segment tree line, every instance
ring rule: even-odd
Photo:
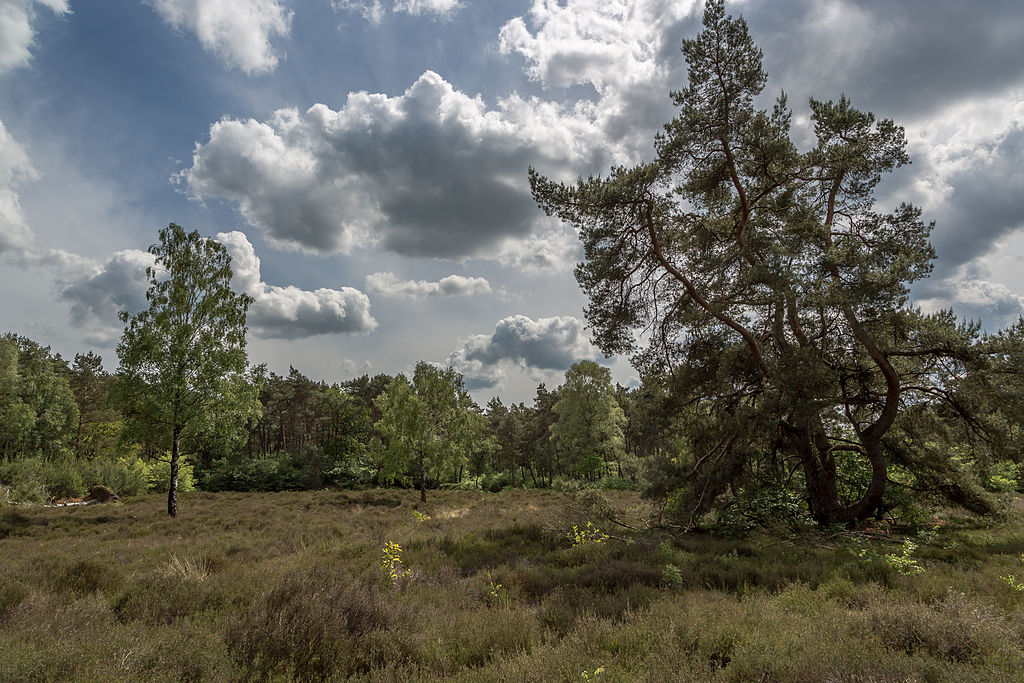
[[[457,372],[420,361],[411,374],[363,376],[337,383],[313,380],[293,367],[284,376],[253,366],[218,389],[205,407],[209,412],[190,417],[172,406],[176,397],[154,397],[149,384],[138,386],[134,375],[107,372],[96,353],[77,354],[71,363],[29,338],[9,333],[0,338],[0,478],[11,497],[30,464],[46,497],[72,497],[96,482],[123,494],[140,492],[131,472],[138,464],[164,463],[168,478],[175,455],[187,474],[188,488],[248,491],[401,485],[425,490],[441,486],[478,487],[494,491],[510,486],[554,487],[568,480],[611,482],[624,487],[635,481],[645,442],[633,436],[623,406],[637,405],[640,390],[613,387],[609,370],[591,361],[580,361],[568,370],[564,384],[552,390],[540,384],[533,402],[507,405],[495,397],[483,409],[469,397]],[[166,400],[168,421],[149,403]],[[154,485],[166,491],[170,481]]]

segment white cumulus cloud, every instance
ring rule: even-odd
[[[379,325],[370,313],[370,301],[366,294],[354,288],[304,290],[294,286],[279,286],[267,284],[261,280],[260,261],[247,237],[239,231],[216,234],[216,239],[225,245],[232,257],[232,288],[249,294],[254,300],[250,307],[247,320],[251,330],[261,337],[291,339],[323,334],[361,334],[373,331]]]
[[[247,319],[250,330],[259,337],[293,339],[332,333],[358,334],[369,332],[377,327],[377,322],[370,313],[370,302],[365,294],[352,288],[305,290],[292,286],[285,287],[270,285],[261,280],[259,259],[244,233],[236,231],[217,234],[216,239],[227,248],[232,258],[232,289],[253,296]],[[154,257],[146,251],[128,249],[116,252],[103,263],[60,250],[54,250],[36,259],[36,263],[52,269],[60,299],[70,304],[72,326],[85,331],[87,342],[110,347],[123,330],[117,314],[122,311],[137,313],[147,307],[146,292],[149,285],[146,269],[154,263]]]
[[[556,225],[549,230],[536,232],[525,239],[510,241],[499,258],[502,263],[523,272],[532,274],[557,272],[570,270],[579,262],[583,260],[583,246],[574,230]]]
[[[602,134],[593,124],[592,111],[585,103],[574,109],[511,94],[489,109],[481,97],[463,94],[434,72],[427,71],[401,96],[354,92],[339,111],[318,103],[302,113],[295,109],[279,109],[269,121],[222,119],[211,126],[208,142],[196,144],[191,166],[175,178],[195,199],[221,198],[236,203],[243,216],[277,245],[319,252],[347,252],[357,245],[373,243],[403,255],[447,258],[496,257],[508,240],[528,238],[542,217],[530,195],[526,172],[532,162],[549,173],[571,179],[582,169],[602,167],[608,160]]]
[[[577,85],[590,85],[597,91],[599,122],[608,139],[620,147],[619,154],[628,154],[630,162],[649,153],[652,136],[672,114],[668,91],[680,88],[686,77],[679,46],[686,32],[684,25],[703,5],[696,0],[533,0],[528,12],[507,22],[499,32],[499,48],[504,54],[522,56],[525,75],[548,88],[562,88]]]
[[[951,307],[958,316],[972,320],[980,320],[988,331],[993,332],[1016,322],[1018,318],[1024,314],[1024,297],[1012,291],[1004,284],[961,273],[957,276],[948,278],[942,282],[941,291],[938,295],[916,300],[922,309],[929,312]]]
[[[187,30],[195,34],[205,50],[213,53],[230,66],[236,67],[250,75],[265,73],[275,70],[281,53],[271,42],[272,37],[286,38],[290,35],[293,12],[280,0],[147,0],[166,23],[179,30]]]
[[[35,40],[36,6],[44,6],[58,15],[70,13],[70,8],[67,0],[0,0],[0,74],[28,64],[31,58],[31,49]]]
[[[26,221],[17,190],[23,181],[36,179],[38,176],[25,151],[9,133],[1,120],[0,123],[0,255],[6,254],[17,256],[26,255],[32,248],[35,236]]]
[[[434,297],[468,296],[491,293],[492,289],[487,279],[480,277],[469,277],[453,274],[440,279],[439,281],[414,280],[400,281],[392,272],[377,272],[366,276],[366,290],[370,293],[385,297],[415,299]]]

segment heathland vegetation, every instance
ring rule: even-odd
[[[512,489],[501,492],[438,491],[424,505],[414,490],[378,489],[363,491],[183,494],[179,518],[168,517],[160,494],[137,496],[122,504],[68,508],[10,507],[0,511],[0,670],[5,680],[263,680],[492,681],[607,681],[1015,681],[1024,667],[1023,520],[1019,506],[996,521],[941,508],[919,525],[912,546],[871,529],[806,531],[796,534],[677,534],[668,529],[628,530],[606,521],[582,500],[554,491]],[[606,492],[611,515],[639,526],[647,508],[635,492]]]

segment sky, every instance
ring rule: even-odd
[[[624,386],[637,382],[627,358],[604,358],[590,343],[583,312],[586,301],[571,273],[583,252],[574,230],[543,215],[529,194],[527,168],[564,181],[652,158],[654,134],[674,115],[669,93],[686,85],[680,41],[699,32],[702,1],[685,0],[0,0],[0,330],[21,333],[65,355],[94,350],[112,370],[122,327],[116,313],[145,307],[147,249],[170,221],[222,242],[233,256],[234,286],[255,298],[248,315],[250,360],[283,375],[292,366],[314,379],[336,382],[364,374],[408,372],[419,360],[454,365],[477,400],[531,401],[538,381],[556,387],[574,360],[599,359]],[[995,332],[1024,313],[1024,5],[1017,0],[736,0],[725,11],[745,16],[769,74],[764,105],[784,89],[794,110],[794,137],[805,148],[810,140],[808,98],[836,99],[843,93],[858,107],[905,126],[912,163],[885,179],[878,192],[880,209],[911,201],[936,223],[932,236],[937,255],[932,276],[912,289],[913,301],[927,311],[947,307]]]

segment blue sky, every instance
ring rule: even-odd
[[[144,303],[146,248],[171,220],[224,242],[236,260],[236,285],[252,293],[250,356],[281,373],[291,364],[314,378],[338,381],[366,372],[400,372],[423,360],[450,363],[463,372],[479,401],[497,393],[510,400],[529,400],[539,380],[555,386],[572,360],[597,357],[582,323],[584,301],[571,274],[580,252],[575,234],[539,213],[529,196],[526,168],[566,179],[649,158],[653,134],[673,115],[667,91],[684,85],[680,41],[699,30],[700,1],[625,0],[158,0],[138,1],[0,0],[0,313],[0,328],[26,334],[70,357],[93,348],[113,368],[120,327],[115,313]],[[913,162],[882,186],[881,204],[911,201],[935,221],[936,271],[913,295],[928,310],[949,305],[993,330],[1017,319],[1024,304],[1024,40],[1024,11],[1017,2],[747,0],[728,4],[727,11],[744,15],[764,52],[771,96],[784,86],[795,111],[796,135],[806,134],[808,95],[828,99],[845,92],[857,105],[905,125]],[[625,359],[612,359],[615,379],[626,384],[635,376]]]

